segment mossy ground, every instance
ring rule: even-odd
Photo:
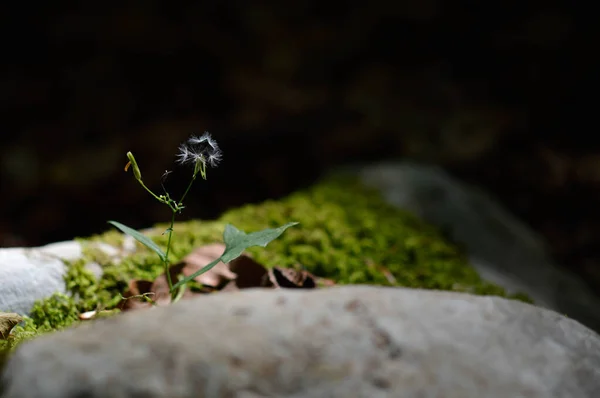
[[[385,203],[376,192],[367,189],[352,180],[336,179],[323,182],[306,191],[299,192],[279,201],[270,201],[257,205],[248,205],[228,212],[215,222],[190,221],[176,224],[171,259],[174,264],[198,245],[222,241],[222,233],[226,222],[248,232],[279,226],[291,221],[299,221],[300,225],[291,228],[265,248],[252,248],[248,250],[256,260],[267,266],[292,266],[300,264],[316,275],[333,279],[340,284],[365,284],[388,285],[468,292],[473,294],[507,296],[503,288],[484,281],[468,263],[464,250],[444,237],[440,231],[408,213],[399,210]],[[97,250],[84,250],[85,258],[71,264],[65,279],[71,296],[57,295],[36,304],[25,325],[16,327],[10,340],[0,341],[0,351],[11,349],[21,341],[46,332],[74,325],[79,322],[77,316],[81,312],[112,307],[118,303],[131,278],[152,279],[164,270],[156,255],[139,244],[137,252],[117,265],[111,263],[108,257]],[[85,240],[119,243],[123,236],[114,230]],[[90,259],[98,263],[105,269],[102,277],[99,281],[83,267]],[[156,225],[155,241],[164,248],[166,244],[165,225]],[[530,301],[525,295],[516,295],[512,298]],[[387,271],[393,275],[395,282],[390,282]]]

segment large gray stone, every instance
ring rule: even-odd
[[[471,262],[483,278],[506,288],[510,292],[522,291],[530,295],[538,305],[563,313],[582,322],[596,330],[600,330],[600,300],[581,278],[554,263],[543,239],[530,228],[514,216],[489,194],[476,187],[458,180],[436,166],[418,164],[407,161],[388,161],[350,168],[350,172],[358,175],[365,184],[377,188],[389,203],[410,211],[423,219],[448,231],[452,238],[466,246]]]
[[[0,248],[0,312],[13,312],[23,315],[28,315],[35,301],[47,298],[56,293],[66,293],[66,286],[63,278],[66,271],[66,263],[80,259],[83,254],[82,244],[77,241],[66,241],[49,244],[41,247],[23,248]],[[104,243],[94,243],[93,245],[117,261],[129,252],[122,248],[116,248]],[[103,271],[97,264],[89,263],[86,267],[99,277]]]
[[[56,292],[65,293],[65,284],[63,280],[63,275],[66,270],[64,260],[72,260],[81,255],[81,246],[76,242],[61,242],[47,247],[33,248],[16,248],[0,249],[0,311],[27,314],[36,300],[45,298]]]
[[[318,290],[249,290],[203,296],[171,306],[126,314],[37,339],[22,345],[9,360],[1,378],[5,389],[3,398],[138,397],[154,398],[213,397],[455,397],[459,398],[554,397],[587,398],[600,396],[600,337],[579,323],[548,310],[507,299],[444,292],[363,286],[347,286]]]

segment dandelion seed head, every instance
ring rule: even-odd
[[[190,164],[194,165],[198,162],[201,162],[215,168],[222,158],[222,153],[216,141],[211,137],[210,133],[206,132],[201,136],[192,136],[184,143],[180,145],[177,157],[180,164]]]
[[[188,139],[188,143],[191,145],[195,145],[205,143],[211,147],[214,148],[218,148],[218,146],[216,142],[211,136],[209,132],[204,132],[204,133],[201,137],[196,136],[192,136]]]

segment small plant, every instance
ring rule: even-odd
[[[217,144],[206,131],[201,137],[192,136],[184,143],[180,145],[177,163],[184,165],[193,165],[193,173],[190,181],[180,200],[173,200],[162,183],[161,185],[165,194],[157,195],[145,185],[142,179],[141,172],[135,158],[131,152],[127,153],[128,162],[125,167],[125,171],[132,167],[134,176],[141,186],[152,195],[155,199],[169,207],[171,211],[171,219],[170,226],[166,229],[167,239],[167,246],[164,252],[153,240],[134,229],[115,221],[109,221],[109,223],[135,239],[158,255],[163,264],[168,283],[172,301],[175,302],[182,297],[186,284],[198,276],[208,271],[220,262],[227,263],[238,257],[248,248],[254,246],[260,246],[264,247],[270,242],[278,237],[288,228],[299,223],[291,222],[277,228],[264,230],[248,234],[227,223],[223,235],[225,250],[220,257],[193,274],[180,279],[174,285],[169,270],[169,254],[174,230],[175,216],[184,209],[184,201],[199,173],[205,180],[207,167],[216,167],[222,158],[222,153]],[[170,172],[166,171],[162,178],[163,183]]]

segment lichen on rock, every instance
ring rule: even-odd
[[[266,266],[302,266],[313,274],[335,280],[339,284],[361,284],[386,285],[465,292],[483,295],[508,296],[503,288],[483,280],[469,264],[464,249],[444,236],[438,229],[409,214],[386,203],[376,191],[368,189],[351,179],[337,178],[326,180],[308,189],[293,194],[280,200],[248,205],[226,212],[216,221],[194,221],[176,223],[170,259],[174,264],[198,246],[221,241],[224,227],[228,222],[247,232],[278,226],[293,221],[301,222],[264,248],[257,247],[247,250],[255,259]],[[111,263],[108,257],[94,250],[84,250],[84,258],[69,265],[65,280],[71,297],[55,296],[37,303],[25,327],[16,327],[14,334],[44,332],[69,326],[78,321],[75,314],[116,305],[131,279],[152,279],[164,270],[155,253],[138,244],[136,252],[116,264]],[[161,246],[166,247],[165,223],[154,227],[153,239]],[[100,241],[121,242],[113,230],[91,238],[87,241]],[[98,280],[84,265],[92,260],[101,265],[104,275]],[[514,295],[509,297],[530,301],[525,295]],[[44,320],[45,313],[50,319]]]

